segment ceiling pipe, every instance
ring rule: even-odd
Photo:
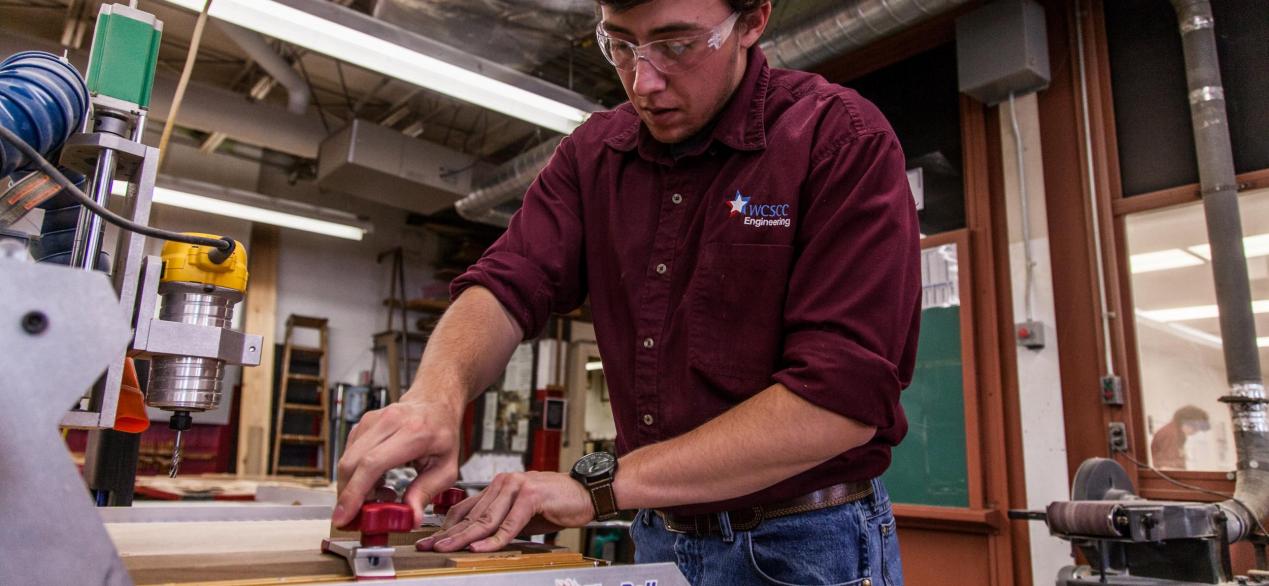
[[[487,182],[455,203],[455,209],[460,216],[471,221],[504,227],[509,224],[511,214],[497,210],[497,206],[523,196],[525,191],[552,157],[562,137],[556,137],[536,146],[528,151],[497,168]]]
[[[762,43],[761,47],[773,67],[804,69],[857,49],[965,4],[970,0],[854,0],[842,7],[791,31]],[[558,141],[551,141],[502,166],[489,183],[456,202],[455,208],[462,217],[474,221],[505,227],[510,217],[507,213],[495,213],[494,207],[519,197],[545,165]]]
[[[1230,515],[1231,542],[1250,536],[1269,516],[1269,407],[1264,390],[1239,209],[1238,188],[1215,37],[1212,8],[1209,0],[1173,0],[1183,44],[1188,89],[1204,213],[1211,250],[1211,262],[1216,293],[1226,374],[1231,391],[1220,399],[1230,408],[1238,459],[1234,498],[1220,504]]]
[[[875,41],[911,27],[962,5],[967,4],[969,0],[853,0],[823,16],[762,43],[761,47],[773,67],[793,69],[805,69],[868,45]]]
[[[223,21],[215,20],[216,25],[228,36],[253,60],[288,91],[288,110],[292,113],[302,115],[306,113],[311,97],[309,86],[289,63],[270,46],[263,35]]]

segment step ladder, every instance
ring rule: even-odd
[[[328,349],[328,327],[326,318],[290,315],[286,323],[281,375],[277,403],[277,417],[272,455],[272,473],[305,476],[327,476],[330,443],[329,432],[327,387]],[[320,342],[317,347],[300,346],[293,342],[298,329],[317,330]],[[281,464],[284,448],[291,457],[286,464]],[[303,456],[307,463],[294,464],[296,454]],[[303,372],[314,370],[311,366],[315,361],[318,365],[317,373]]]

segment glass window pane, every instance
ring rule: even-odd
[[[1236,457],[1228,408],[1217,399],[1228,392],[1202,204],[1197,203],[1129,216],[1126,221],[1145,424],[1150,443],[1150,462],[1158,468],[1221,471],[1234,469]],[[1240,204],[1262,368],[1269,364],[1269,189],[1241,195]]]
[[[1150,0],[1117,0],[1103,3],[1112,82],[1117,141],[1123,192],[1130,196],[1198,182],[1182,48],[1174,9],[1169,2]],[[1269,130],[1269,109],[1264,98],[1269,89],[1269,54],[1264,41],[1269,32],[1269,10],[1265,9],[1264,0],[1212,0],[1219,56],[1237,172],[1244,173],[1269,168],[1269,142],[1262,139]]]

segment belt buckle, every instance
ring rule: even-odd
[[[660,511],[654,511],[661,519],[666,530],[671,533],[687,535],[688,531],[678,529],[674,527],[668,515]]]

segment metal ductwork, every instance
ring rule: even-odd
[[[288,110],[292,113],[302,115],[306,113],[311,97],[309,86],[288,62],[273,49],[269,45],[263,36],[257,33],[220,20],[214,20],[218,27],[228,36],[255,62],[288,91]]]
[[[363,120],[354,120],[344,128],[331,135],[321,143],[318,159],[317,182],[319,186],[418,213],[431,214],[454,205],[457,199],[470,190],[474,157],[430,142],[409,137],[398,131]]]
[[[316,113],[303,115],[294,114],[281,107],[271,104],[246,101],[242,95],[222,88],[192,81],[185,95],[178,122],[182,126],[206,132],[222,132],[235,141],[267,148],[300,157],[315,158],[318,154],[318,146],[328,135]],[[156,76],[150,111],[150,120],[166,120],[177,83],[177,76],[160,72]],[[0,55],[36,49],[56,54],[64,53],[62,48],[45,40],[14,34],[0,36]],[[88,51],[70,51],[67,56],[72,64],[81,69],[86,69]]]
[[[1201,191],[1209,241],[1229,394],[1221,398],[1231,410],[1238,461],[1234,498],[1221,504],[1235,523],[1231,523],[1231,540],[1246,539],[1269,514],[1269,419],[1260,363],[1239,208],[1235,168],[1220,71],[1211,5],[1208,0],[1173,0],[1183,45]]]
[[[557,137],[543,143],[499,167],[483,185],[455,203],[455,208],[459,215],[468,220],[504,227],[509,224],[511,214],[494,209],[499,205],[522,196],[537,175],[550,160],[563,137]]]
[[[792,69],[806,69],[835,57],[864,47],[875,41],[930,19],[951,9],[967,4],[969,0],[851,0],[842,7],[779,36],[762,43],[761,47],[769,59],[771,66]]]

